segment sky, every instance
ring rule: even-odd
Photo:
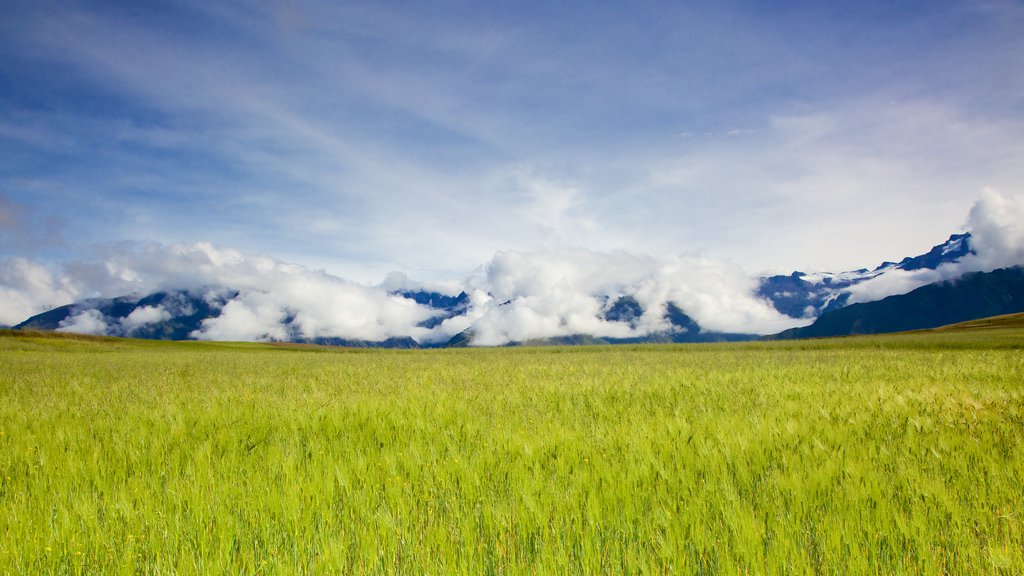
[[[1015,201],[1024,189],[1024,3],[1012,0],[815,2],[696,1],[578,2],[322,2],[278,1],[70,2],[0,0],[0,290],[6,299],[0,323],[76,299],[140,287],[138,270],[117,267],[146,256],[169,262],[190,250],[210,255],[241,254],[250,261],[309,271],[356,287],[381,285],[393,271],[437,287],[471,284],[510,260],[572,262],[571,254],[596,253],[609,266],[628,253],[630,262],[714,262],[722,277],[868,267],[925,251],[962,229],[987,189]],[[173,262],[149,275],[149,287],[189,273]]]

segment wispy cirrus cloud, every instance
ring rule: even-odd
[[[747,269],[846,268],[929,247],[959,224],[976,191],[988,186],[1011,191],[1022,179],[1020,98],[1024,92],[1020,7],[1012,2],[952,2],[913,7],[877,1],[844,6],[801,1],[767,9],[752,3],[559,6],[531,2],[477,6],[442,1],[416,4],[187,2],[148,6],[45,1],[13,4],[0,27],[0,191],[43,220],[54,219],[72,242],[47,249],[67,257],[87,257],[82,247],[123,240],[192,244],[203,241],[265,253],[369,284],[395,268],[439,280],[464,275],[497,252],[582,248],[668,255],[693,250],[731,257]],[[5,256],[39,257],[34,243],[7,244]]]

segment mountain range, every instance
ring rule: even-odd
[[[857,285],[889,275],[935,269],[956,263],[973,252],[970,234],[955,234],[926,253],[875,267],[836,273],[797,273],[761,277],[755,294],[788,317],[815,321],[807,326],[784,331],[771,338],[800,338],[883,332],[925,328],[992,315],[1024,311],[1024,270],[1020,267],[968,274],[958,279],[925,286],[904,294],[872,302],[849,303]],[[16,329],[51,330],[84,330],[116,336],[174,340],[199,338],[205,322],[219,317],[239,292],[228,287],[213,286],[200,289],[172,290],[107,299],[89,299],[49,310],[17,324]],[[759,339],[755,334],[713,332],[704,329],[679,305],[669,301],[662,315],[663,330],[630,338],[609,338],[584,334],[509,342],[529,345],[661,342],[711,342]],[[398,348],[470,346],[475,335],[472,326],[441,342],[421,342],[408,336],[372,341],[329,336],[305,337],[295,317],[283,319],[283,335],[265,339],[318,345]],[[424,290],[400,290],[391,292],[392,297],[405,299],[431,311],[431,316],[416,326],[432,330],[449,320],[467,317],[472,311],[472,300],[466,292],[454,295]],[[637,299],[631,295],[597,296],[605,299],[599,319],[635,329],[646,311]]]
[[[951,264],[972,253],[970,233],[951,235],[945,243],[933,247],[928,253],[912,257],[907,257],[898,262],[885,262],[873,269],[865,269],[836,273],[814,273],[794,272],[789,275],[779,275],[762,278],[757,295],[770,301],[778,311],[795,318],[816,318],[826,312],[839,309],[846,306],[851,295],[850,289],[863,282],[898,271],[910,272],[925,269],[934,270],[945,264]]]
[[[1024,311],[1024,267],[1019,266],[986,272],[968,273],[954,280],[937,282],[916,289],[906,294],[889,296],[878,301],[854,304],[824,313],[810,326],[787,330],[774,337],[780,339],[809,338],[859,334],[873,334],[932,328],[975,319]]]

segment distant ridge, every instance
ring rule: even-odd
[[[885,262],[873,269],[864,269],[834,273],[807,273],[798,271],[788,275],[776,275],[762,278],[757,294],[768,301],[780,312],[794,318],[812,318],[847,305],[850,295],[849,289],[865,281],[899,271],[912,271],[924,269],[936,269],[943,265],[954,263],[973,252],[971,234],[952,234],[946,242],[935,246],[925,254],[904,258],[898,262]]]
[[[815,323],[763,338],[769,339],[809,338],[919,330],[1001,314],[1024,312],[1024,274],[1020,267],[970,274],[874,302],[848,304],[855,285],[893,273],[953,266],[973,253],[970,234],[956,234],[924,254],[855,271],[803,273],[762,278],[756,294],[783,314]],[[32,317],[13,328],[31,330],[67,331],[123,337],[164,340],[205,339],[206,331],[242,293],[228,286],[208,286],[189,290],[171,290],[106,299],[91,299],[55,308]],[[577,333],[509,339],[499,344],[515,346],[707,342],[743,341],[762,338],[758,334],[707,331],[679,305],[672,301],[648,311],[633,293],[589,294],[599,299],[598,321],[620,325],[617,334],[637,334],[626,338]],[[286,307],[274,330],[252,336],[246,340],[344,347],[423,348],[475,346],[474,301],[465,291],[455,295],[417,289],[389,291],[389,298],[401,298],[422,308],[426,315],[415,327],[429,331],[449,323],[462,329],[456,333],[445,331],[418,339],[405,334],[372,341],[330,332],[307,334],[293,309]],[[658,329],[640,329],[651,322],[655,314]],[[499,306],[512,305],[514,298]]]
[[[787,330],[768,338],[777,339],[814,338],[860,334],[876,334],[933,328],[981,318],[1024,312],[1024,267],[1017,266],[988,272],[969,273],[954,280],[940,282],[921,287],[906,294],[887,297],[878,301],[854,304],[841,309],[824,313],[810,326]]]
[[[982,318],[931,328],[899,332],[892,335],[963,334],[991,331],[1005,331],[1018,341],[1018,347],[1024,348],[1024,340],[1019,340],[1024,333],[1024,312]],[[103,336],[29,329],[16,329],[3,326],[0,330],[0,338],[61,340],[91,342],[108,344],[134,340],[143,341],[152,339],[129,338],[110,336]],[[329,350],[338,349],[336,345],[324,344],[288,342],[256,342],[244,344],[255,346],[263,345],[274,348],[302,350]],[[584,343],[572,341],[572,338],[523,343],[529,345],[575,345]],[[185,341],[195,345],[238,345],[233,343],[198,341]],[[620,342],[595,339],[585,344],[607,345]],[[351,348],[368,348],[365,346],[356,346]],[[652,340],[645,343],[660,343]],[[767,339],[777,339],[772,336]],[[710,339],[706,342],[715,342]]]
[[[63,331],[78,314],[91,313],[102,323],[105,335],[111,336],[162,340],[193,340],[204,322],[220,314],[226,302],[238,293],[230,290],[209,288],[205,291],[165,291],[143,296],[127,296],[110,299],[94,299],[59,307],[32,317],[13,328],[17,330],[46,331]],[[663,331],[634,338],[608,338],[582,334],[508,342],[509,346],[532,345],[628,344],[650,342],[668,343],[740,341],[758,339],[757,335],[706,331],[677,305],[670,302],[663,313],[667,328]],[[472,345],[473,331],[469,328],[442,342],[420,342],[410,337],[393,337],[378,341],[372,341],[341,337],[325,337],[305,338],[294,332],[286,339],[265,339],[274,342],[354,348],[417,348],[464,347]],[[395,293],[400,297],[409,299],[432,309],[436,315],[420,324],[425,327],[433,327],[447,319],[467,313],[470,302],[465,292],[452,296],[420,290]],[[633,328],[645,310],[632,296],[623,296],[612,302],[604,314],[606,320],[623,323]],[[148,310],[151,316],[155,310],[165,310],[167,315],[156,317],[155,321],[137,325],[130,321],[135,315]]]

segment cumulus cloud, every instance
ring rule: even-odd
[[[133,310],[130,314],[121,321],[122,327],[129,333],[141,327],[151,324],[165,321],[171,318],[172,314],[162,306],[143,306]]]
[[[293,337],[303,338],[338,337],[372,341],[380,341],[391,337],[422,336],[428,331],[416,326],[436,313],[407,299],[395,296],[382,289],[353,283],[321,271],[317,271],[262,255],[248,255],[236,250],[218,248],[206,243],[191,245],[146,245],[136,250],[118,251],[101,266],[111,281],[137,292],[155,289],[195,289],[208,286],[226,287],[238,292],[225,305],[220,316],[207,320],[193,336],[202,339],[227,340],[281,340]],[[222,298],[224,294],[212,294],[211,298]]]
[[[0,262],[0,324],[14,325],[34,315],[55,307],[72,303],[81,295],[80,285],[69,276],[55,272],[45,265],[22,258],[10,258]]]
[[[967,225],[972,234],[972,245],[977,253],[970,264],[980,270],[987,270],[1024,264],[1024,195],[1009,195],[994,189],[986,189],[981,198],[972,208],[969,214]]]
[[[891,295],[904,294],[927,284],[953,279],[970,272],[987,272],[996,269],[1024,264],[1024,196],[1007,194],[995,189],[986,189],[970,211],[964,228],[971,233],[970,245],[973,251],[956,262],[943,265],[934,270],[925,269],[910,271],[894,270],[850,287],[850,303],[875,301]]]
[[[393,337],[426,337],[430,331],[417,325],[437,314],[434,310],[392,294],[383,288],[366,286],[263,255],[253,255],[208,244],[172,245],[126,243],[104,247],[102,260],[67,263],[59,274],[44,265],[22,259],[10,260],[0,271],[1,321],[13,324],[47,309],[87,297],[113,297],[131,294],[146,294],[161,290],[191,290],[207,293],[208,302],[224,306],[221,316],[207,320],[193,336],[201,339],[262,340],[331,337],[378,341]],[[105,330],[125,333],[185,311],[143,306],[117,326],[104,326]],[[66,330],[92,332],[99,329],[98,319],[90,315],[69,321]],[[89,286],[88,292],[76,287]]]
[[[60,323],[56,331],[81,334],[98,335],[106,335],[108,332],[108,325],[102,313],[94,309],[89,309],[75,314],[64,320]]]
[[[228,302],[222,310],[220,316],[203,322],[203,328],[191,335],[199,339],[230,341],[246,340],[263,341],[286,340],[288,335],[284,322],[287,316],[285,310],[275,302],[270,295],[263,293],[251,293]]]
[[[321,272],[314,272],[298,266],[281,264],[262,270],[260,287],[249,286],[226,305],[219,317],[204,321],[202,330],[195,334],[199,339],[238,339],[283,340],[289,337],[284,324],[296,331],[296,336],[307,339],[337,337],[374,341],[380,341],[393,337],[425,337],[429,331],[416,325],[436,315],[434,311],[409,299],[393,295],[382,289],[355,284]]]
[[[731,262],[692,254],[659,257],[622,252],[600,252],[582,249],[558,249],[532,252],[500,252],[477,274],[465,282],[472,302],[467,314],[444,321],[425,338],[440,341],[469,328],[477,345],[500,345],[508,342],[582,334],[613,338],[640,337],[673,329],[664,316],[670,303],[677,305],[707,331],[769,334],[811,321],[781,315],[767,302],[754,296],[759,281]],[[928,283],[955,278],[965,273],[1024,263],[1024,199],[988,189],[971,210],[965,228],[971,232],[974,253],[936,270],[892,271],[850,288],[852,302],[876,300],[892,294],[904,293]],[[630,323],[607,320],[604,313],[622,296],[634,297],[644,312]],[[390,279],[397,285],[404,277]]]
[[[470,315],[475,345],[498,345],[513,341],[581,334],[615,338],[638,337],[673,329],[665,318],[668,303],[674,303],[709,331],[768,333],[807,323],[781,315],[770,304],[753,296],[757,281],[732,263],[699,256],[656,257],[622,252],[603,253],[580,249],[530,253],[504,252],[497,254],[487,266],[484,275],[470,281],[475,287]],[[635,298],[644,313],[631,324],[606,320],[604,313],[623,295]]]
[[[90,296],[117,296],[165,290],[207,291],[207,301],[221,309],[219,316],[205,320],[192,337],[215,340],[271,340],[337,338],[379,341],[395,337],[411,337],[421,342],[442,342],[467,329],[473,330],[475,344],[486,345],[578,334],[615,338],[638,337],[674,329],[664,317],[669,303],[675,303],[707,330],[768,333],[789,327],[795,322],[753,295],[757,281],[734,264],[695,255],[658,257],[621,252],[599,252],[582,249],[562,249],[532,252],[501,252],[460,286],[443,286],[440,291],[452,294],[464,288],[471,297],[465,313],[425,325],[440,312],[394,293],[402,289],[434,289],[393,273],[379,286],[360,285],[328,274],[271,258],[200,243],[191,245],[126,244],[108,247],[103,261],[68,264],[66,276],[91,287]],[[81,313],[68,320],[62,330],[129,334],[142,327],[183,313],[172,303],[141,307],[115,325],[94,314]],[[628,322],[606,320],[606,311],[624,295],[636,299],[644,313]],[[30,284],[53,284],[53,276],[45,267],[24,262],[24,270],[40,277]]]
[[[442,342],[469,329],[475,345],[499,345],[512,342],[582,334],[610,338],[632,338],[680,330],[665,318],[671,304],[680,308],[706,331],[770,334],[811,321],[781,315],[769,302],[756,296],[759,281],[732,262],[694,254],[655,256],[627,252],[561,248],[528,252],[502,251],[461,283],[428,286],[395,272],[377,286],[358,284],[329,274],[264,256],[199,243],[190,245],[124,244],[108,246],[98,261],[69,263],[57,269],[24,259],[8,259],[0,270],[0,322],[15,323],[46,309],[85,298],[184,290],[205,295],[206,302],[221,313],[204,321],[191,337],[214,340],[279,340],[333,338],[372,341],[410,337],[422,343]],[[892,270],[849,288],[850,302],[870,301],[966,273],[1024,263],[1024,198],[988,189],[970,211],[966,225],[975,252],[935,270]],[[60,325],[62,331],[129,335],[145,326],[194,312],[188,299],[167,298],[158,305],[141,306],[118,322],[92,310],[80,310]],[[399,294],[409,290],[431,290],[453,295],[464,289],[470,299],[455,315],[445,314]],[[608,313],[624,296],[641,307],[626,320]]]

